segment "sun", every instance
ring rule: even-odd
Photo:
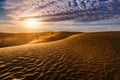
[[[29,28],[33,28],[38,27],[38,26],[40,22],[36,19],[27,19],[25,20],[24,21],[24,25]]]

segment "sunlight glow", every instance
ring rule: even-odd
[[[27,19],[25,20],[24,21],[24,25],[29,28],[35,28],[39,26],[40,26],[40,22],[36,19]]]

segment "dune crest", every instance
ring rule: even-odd
[[[30,43],[39,43],[48,42],[60,40],[68,37],[75,34],[78,34],[78,32],[45,32],[41,33],[18,33],[14,34],[8,33],[1,33],[0,36],[0,49],[1,47],[4,48],[4,47],[17,46],[22,45]]]

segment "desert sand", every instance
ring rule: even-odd
[[[61,38],[52,38],[52,40],[47,38],[47,41],[43,39],[41,43],[41,39],[36,41],[32,38],[24,44],[20,45],[12,46],[8,45],[0,48],[0,80],[120,80],[120,32],[100,32],[96,33],[85,33],[73,34],[66,37],[59,39]],[[66,34],[64,33],[60,33],[64,35]]]
[[[49,42],[58,40],[63,39],[74,34],[78,34],[78,32],[42,32],[40,33],[0,33],[0,48],[3,47],[16,46],[25,44],[30,43],[34,43]]]

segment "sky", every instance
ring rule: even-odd
[[[0,32],[36,32],[55,31],[70,31],[77,32],[91,32],[110,31],[120,31],[120,0],[0,0]],[[30,24],[26,25],[27,22],[32,19],[33,19],[37,21],[36,24],[38,25],[33,25],[29,23]],[[32,25],[32,29],[31,27]]]

